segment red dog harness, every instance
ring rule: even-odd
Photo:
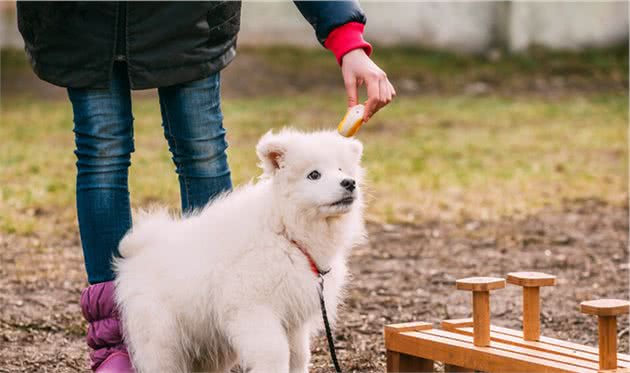
[[[308,251],[301,246],[298,242],[294,240],[290,240],[290,242],[296,246],[304,255],[307,259],[309,263],[311,271],[317,276],[322,276],[330,272],[330,269],[329,269],[325,271],[320,270],[316,263],[312,257],[308,252]]]

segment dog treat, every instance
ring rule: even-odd
[[[363,123],[364,109],[364,105],[359,104],[348,109],[347,113],[338,125],[338,132],[342,135],[346,137],[350,137],[354,135],[359,129]]]

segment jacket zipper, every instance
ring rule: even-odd
[[[127,3],[124,1],[120,1],[118,4],[117,27],[116,54],[115,61],[126,61],[126,27],[127,7]]]

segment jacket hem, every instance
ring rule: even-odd
[[[133,72],[136,78],[131,82],[130,87],[133,90],[139,90],[166,87],[198,80],[203,79],[222,70],[235,58],[236,52],[234,46],[220,56],[212,60],[194,64],[189,64],[160,69],[151,69],[154,71],[161,71],[153,76],[141,76],[141,72],[137,71]],[[128,69],[134,69],[128,65]]]

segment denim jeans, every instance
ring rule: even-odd
[[[118,244],[132,224],[128,183],[128,169],[131,164],[131,154],[134,150],[133,120],[130,90],[124,64],[115,64],[110,89],[67,89],[73,109],[77,163],[76,198],[80,234],[88,280],[92,284],[112,280],[114,276],[111,265],[112,257],[118,255]],[[218,73],[205,79],[158,89],[164,133],[169,146],[179,179],[182,211],[186,213],[203,206],[216,195],[232,188],[226,153],[227,146],[220,105],[220,77]]]

